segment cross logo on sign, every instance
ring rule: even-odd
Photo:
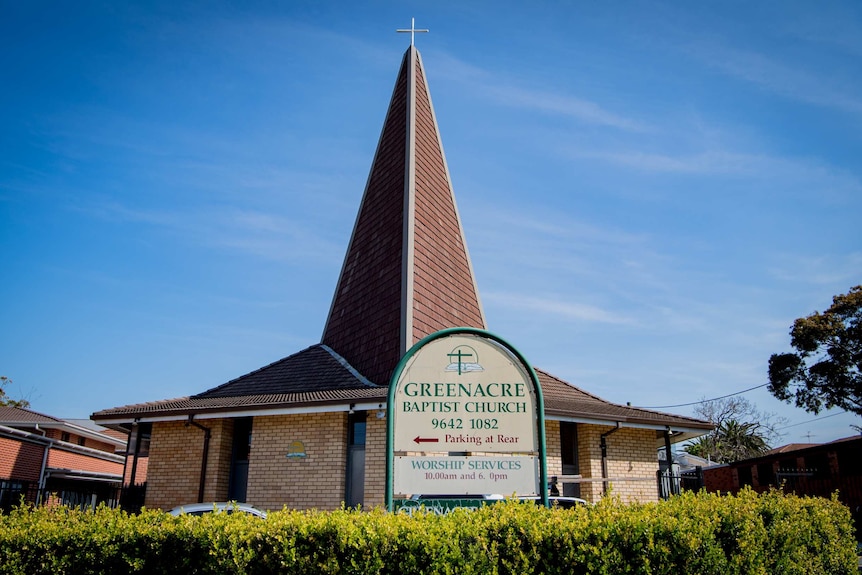
[[[450,360],[449,364],[445,370],[447,371],[455,371],[460,375],[467,372],[475,372],[484,371],[484,369],[478,362],[478,355],[475,349],[469,346],[464,345],[460,345],[447,354]]]

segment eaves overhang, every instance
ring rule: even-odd
[[[232,398],[207,399],[181,398],[164,402],[119,408],[93,414],[90,418],[107,427],[122,426],[133,423],[188,420],[190,416],[195,419],[209,419],[283,415],[291,414],[358,411],[380,409],[385,408],[386,398],[386,388],[364,388],[356,390],[340,390],[335,397],[318,397],[322,394],[306,394],[316,397],[297,397],[283,398],[267,396],[243,396]]]

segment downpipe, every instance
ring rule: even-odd
[[[601,434],[600,438],[601,458],[603,486],[603,496],[607,495],[609,487],[608,476],[607,453],[607,437],[620,430],[621,426],[620,422],[616,422],[616,427],[606,432]]]
[[[204,440],[200,475],[198,495],[198,503],[203,503],[204,491],[206,477],[206,469],[208,461],[208,454],[211,435],[211,429],[200,424],[193,419],[194,414],[190,414],[186,423],[187,428],[190,424],[191,425],[204,431]]]

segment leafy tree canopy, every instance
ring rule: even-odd
[[[806,317],[796,319],[790,331],[791,345],[796,351],[792,353],[773,354],[769,360],[769,390],[777,398],[787,402],[794,400],[796,406],[817,414],[824,408],[838,407],[862,416],[862,285],[851,288],[847,294],[834,296],[832,305],[823,313],[816,312]]]
[[[4,388],[13,381],[5,376],[0,376],[0,406],[9,406],[13,407],[26,408],[30,406],[30,402],[25,399],[13,399],[7,396]]]

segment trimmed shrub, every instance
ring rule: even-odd
[[[150,573],[227,574],[508,574],[780,575],[857,574],[856,546],[849,510],[836,499],[798,497],[774,491],[759,495],[747,489],[735,496],[690,492],[660,503],[624,504],[607,497],[595,506],[567,509],[545,509],[530,503],[507,501],[472,511],[459,508],[445,517],[421,511],[412,515],[348,510],[329,512],[283,510],[270,513],[266,521],[243,514],[212,514],[175,517],[157,510],[133,515],[103,507],[94,512],[54,508],[20,508],[0,517],[0,572],[8,575]]]

